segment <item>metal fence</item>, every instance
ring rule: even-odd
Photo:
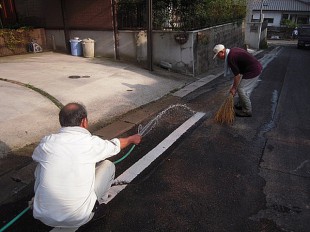
[[[119,1],[117,7],[117,11],[118,29],[146,29],[147,27],[147,2],[145,1]]]
[[[241,19],[245,16],[245,5],[231,5],[223,10],[223,5],[203,5],[203,0],[181,1],[171,1],[157,0],[153,2],[152,9],[153,29],[158,30],[191,30],[203,28],[234,21]],[[147,0],[119,0],[117,4],[117,9],[118,29],[129,29],[133,30],[138,29],[147,29]]]

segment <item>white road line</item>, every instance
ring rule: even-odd
[[[198,112],[190,118],[174,131],[166,138],[153,149],[144,156],[124,172],[119,176],[115,179],[115,183],[118,183],[122,185],[116,185],[111,187],[108,193],[109,197],[107,200],[100,202],[100,204],[103,203],[107,204],[110,201],[120,192],[136,177],[156,159],[162,154],[175,142],[190,128],[202,118],[206,113]]]
[[[189,129],[201,119],[205,116],[205,113],[197,112],[174,131],[166,138],[154,148],[134,164],[115,179],[114,183],[120,183],[120,185],[116,185],[111,187],[108,193],[109,197],[107,200],[99,202],[100,204],[104,203],[106,204],[112,200],[118,193],[125,189],[128,183],[129,183],[136,177],[155,160],[161,155],[172,145]],[[51,232],[61,231],[64,232],[74,232],[79,228],[54,228]],[[127,183],[125,184],[121,184],[122,183]]]
[[[216,75],[209,75],[194,82],[188,85],[187,85],[181,89],[172,94],[174,96],[180,97],[181,98],[185,96],[199,88],[205,85],[213,80],[223,74],[223,72],[220,73]]]

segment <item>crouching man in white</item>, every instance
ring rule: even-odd
[[[98,200],[107,197],[107,193],[114,179],[115,172],[115,168],[114,164],[106,159],[119,153],[121,149],[131,144],[139,144],[141,141],[141,136],[137,134],[124,138],[105,140],[93,135],[87,130],[88,126],[87,112],[85,108],[82,104],[74,103],[69,103],[60,110],[59,119],[61,127],[59,133],[50,135],[44,137],[34,151],[32,156],[33,160],[38,163],[35,172],[35,184],[34,189],[35,193],[33,205],[33,216],[49,226],[56,227],[79,227],[90,221],[96,212],[94,212],[98,205]]]

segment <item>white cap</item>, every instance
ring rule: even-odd
[[[214,54],[215,54],[213,58],[214,60],[216,58],[219,52],[225,49],[225,46],[221,44],[217,44],[213,49]]]

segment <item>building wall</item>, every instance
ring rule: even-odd
[[[25,23],[29,26],[38,27],[44,27],[48,29],[63,29],[65,24],[68,29],[107,30],[112,30],[112,17],[111,0],[90,0],[92,1],[79,0],[15,0],[16,11],[20,22]],[[60,3],[63,2],[63,5]]]
[[[282,13],[280,12],[273,12],[275,13],[269,12],[267,12],[263,15],[267,18],[273,18],[274,20],[274,22],[272,23],[268,23],[268,26],[279,26],[281,25],[282,17]]]
[[[81,0],[65,0],[65,8],[67,19],[67,24],[68,28],[72,28],[92,30],[112,30],[112,17],[111,4],[111,0],[93,0],[89,1]]]
[[[264,12],[263,17],[264,18],[273,18],[273,23],[268,23],[268,26],[274,26],[279,27],[281,23],[282,17],[282,13],[280,12]]]
[[[15,0],[15,5],[16,11],[18,14],[18,18],[20,22],[31,23],[37,24],[41,26],[43,25],[44,19],[44,10],[43,2],[35,0]]]
[[[45,20],[44,27],[50,29],[62,29],[64,28],[63,19],[62,9],[61,2],[60,0],[46,0],[44,6],[45,17],[44,18]]]

